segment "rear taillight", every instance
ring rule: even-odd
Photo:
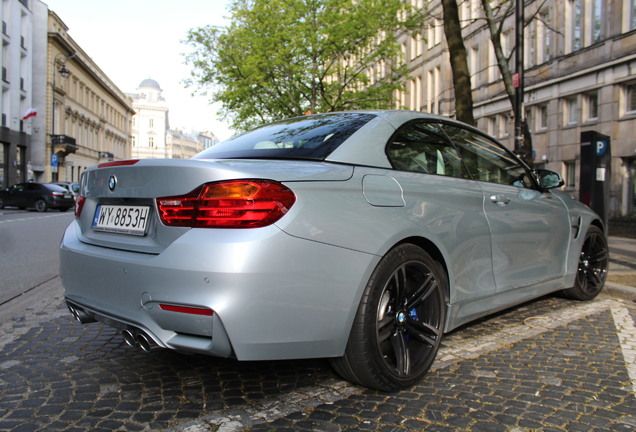
[[[51,196],[56,197],[64,197],[64,193],[56,192],[51,192]]]
[[[81,196],[78,196],[76,201],[75,203],[74,212],[76,217],[79,218],[81,214],[86,198],[80,195]]]
[[[295,201],[295,196],[291,190],[281,183],[267,180],[234,180],[205,184],[184,196],[165,197],[156,199],[161,221],[168,226],[208,228],[253,228],[266,226],[276,222],[291,208]]]

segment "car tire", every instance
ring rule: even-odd
[[[604,232],[599,228],[595,226],[591,226],[586,234],[580,254],[576,278],[574,287],[562,291],[562,295],[566,298],[585,301],[595,298],[602,290],[607,276],[609,263],[609,247]]]
[[[447,276],[441,265],[421,248],[411,244],[403,244],[396,247],[384,256],[374,271],[362,296],[343,357],[331,359],[332,366],[339,375],[356,384],[385,391],[392,391],[414,385],[423,377],[433,363],[442,338],[446,312],[445,294],[448,288]]]
[[[0,209],[4,209],[5,205],[4,206],[4,201],[1,197],[0,200]]]
[[[48,209],[48,205],[46,202],[46,201],[39,199],[41,200],[36,201],[35,204],[35,208],[37,212],[46,212]]]

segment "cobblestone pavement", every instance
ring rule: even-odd
[[[0,326],[0,430],[27,431],[132,431],[169,430],[174,432],[296,430],[336,431],[353,430],[400,431],[413,430],[450,431],[636,431],[636,303],[604,294],[592,302],[580,303],[549,296],[461,328],[446,337],[436,363],[419,385],[398,393],[383,393],[356,387],[337,378],[324,360],[261,362],[243,362],[157,350],[148,354],[128,348],[116,331],[97,323],[82,325],[73,321],[61,302],[61,290]]]

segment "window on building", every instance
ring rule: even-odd
[[[479,48],[476,46],[470,49],[468,55],[468,62],[471,78],[472,85],[476,87],[480,84],[479,75]]]
[[[626,113],[632,114],[636,114],[636,83],[632,83],[625,86],[625,90],[626,104],[625,109]]]
[[[578,101],[576,96],[574,97],[570,97],[565,100],[565,121],[566,125],[576,124],[578,121]]]
[[[598,103],[598,93],[596,92],[586,94],[584,99],[585,101],[585,109],[586,121],[594,121],[598,119],[599,110]]]
[[[154,148],[154,137],[149,137],[148,141],[149,147]]]
[[[542,37],[541,38],[542,40],[540,45],[542,48],[542,58],[539,60],[542,62],[546,62],[552,60],[552,32],[550,28],[550,16],[549,11],[545,11],[540,13],[540,17]]]
[[[603,0],[593,0],[591,7],[591,15],[592,13],[591,22],[591,37],[592,43],[600,42],[601,38],[601,34],[602,12],[602,6]]]
[[[568,22],[570,38],[570,51],[575,51],[582,48],[582,0],[568,0],[569,12],[569,22]]]
[[[531,133],[535,128],[534,119],[532,111],[532,108],[526,108],[525,112],[525,116],[526,122],[528,126],[528,129]]]
[[[565,187],[567,189],[576,189],[576,161],[567,161],[569,162],[564,162],[565,176],[564,175]]]
[[[149,127],[152,128],[154,127],[154,119],[149,119]]]
[[[630,23],[629,30],[636,29],[636,0],[631,0],[630,9]]]
[[[539,130],[546,130],[548,127],[548,106],[546,105],[541,105],[538,109],[539,112],[538,117],[539,124],[538,125]]]
[[[486,125],[487,133],[492,136],[495,136],[497,132],[496,129],[496,116],[491,116],[493,117],[488,117],[486,120]]]
[[[509,116],[505,114],[501,114],[499,115],[498,116],[498,137],[508,137],[509,135],[508,129],[509,121]]]

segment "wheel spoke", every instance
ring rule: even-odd
[[[405,306],[406,309],[411,309],[421,304],[436,290],[437,286],[437,282],[432,274],[428,274],[424,281],[420,285],[414,293],[410,297],[407,302]]]
[[[402,265],[394,272],[393,276],[394,294],[394,298],[397,306],[403,304],[404,300],[405,293],[407,281],[407,274],[406,265]]]
[[[442,331],[438,328],[433,325],[412,319],[408,319],[406,327],[407,331],[410,336],[414,337],[420,341],[433,347],[437,344],[440,339]]]
[[[393,326],[391,325],[395,319],[391,316],[387,316],[378,322],[378,343],[380,344],[387,340],[391,336],[393,332]]]
[[[589,260],[591,264],[597,264],[604,263],[607,261],[608,255],[608,251],[606,250],[601,249],[601,250],[596,251],[592,254],[590,254]]]
[[[405,336],[402,332],[397,331],[391,335],[391,340],[394,353],[396,361],[396,369],[399,375],[408,375],[410,371],[409,351]]]

